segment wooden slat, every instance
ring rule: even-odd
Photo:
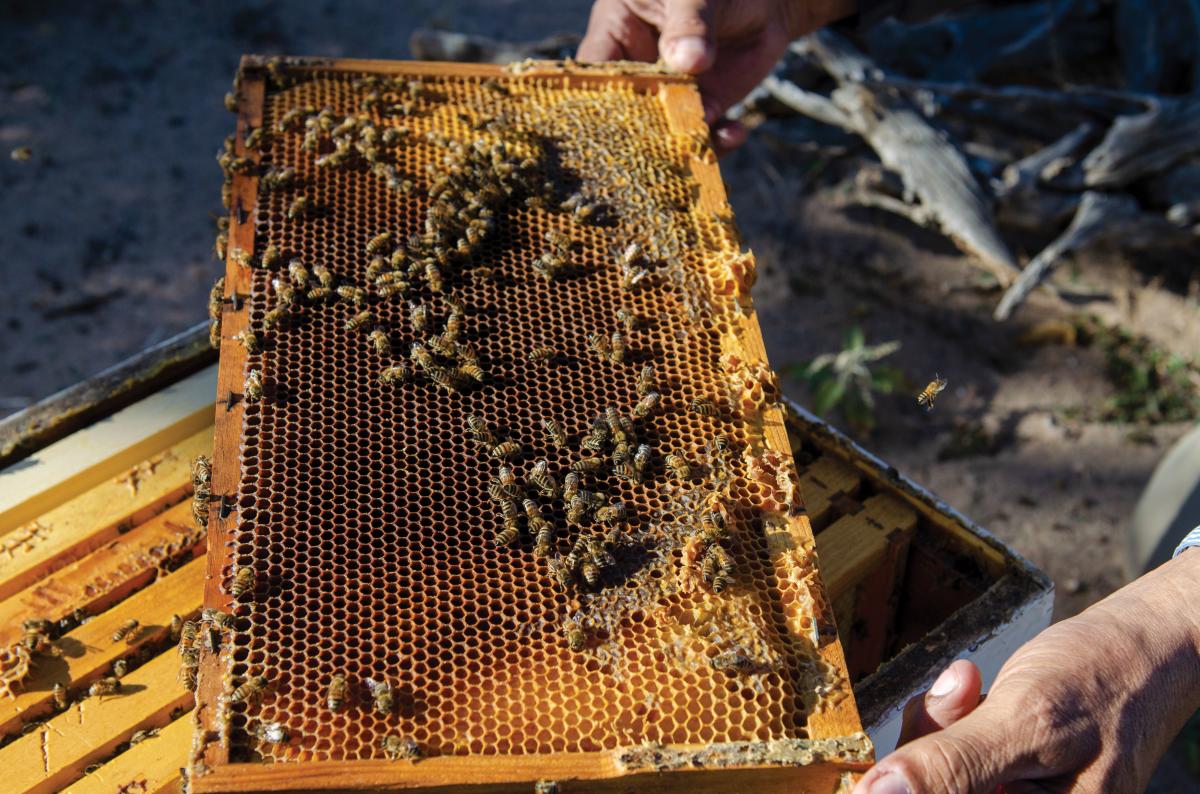
[[[174,794],[180,790],[180,768],[186,766],[194,725],[191,711],[162,728],[157,735],[141,742],[68,787],[67,794]]]
[[[190,492],[190,464],[197,455],[212,453],[212,428],[207,427],[182,441],[159,451],[113,478],[58,506],[0,539],[0,600],[7,598],[50,573],[82,557],[117,537],[119,533],[144,522],[167,507],[184,499]]]
[[[191,505],[186,502],[173,507],[126,533],[84,558],[60,570],[0,603],[0,644],[10,644],[20,637],[22,620],[32,616],[57,620],[68,615],[76,608],[83,608],[93,613],[103,610],[154,578],[160,564],[186,548],[191,553],[204,550],[203,532],[191,525]]]
[[[162,390],[102,421],[71,435],[0,471],[0,538],[75,496],[120,474],[164,449],[197,433],[211,423],[215,367],[210,367]]]
[[[862,475],[849,465],[831,455],[826,454],[821,456],[803,469],[799,474],[800,489],[808,515],[819,533],[829,519],[829,513],[836,497],[856,494],[862,483]]]
[[[136,729],[166,724],[173,709],[191,709],[193,695],[177,682],[178,659],[175,654],[164,653],[128,675],[124,681],[125,693],[107,698],[87,698],[28,734],[0,749],[0,762],[5,790],[35,794],[57,791],[81,777],[86,767],[112,754],[119,743],[127,741]]]
[[[141,645],[159,640],[166,634],[173,613],[191,618],[200,608],[204,574],[204,560],[196,559],[67,634],[60,643],[68,653],[56,660],[47,660],[36,665],[17,696],[11,699],[0,699],[0,736],[16,732],[22,723],[52,711],[51,691],[55,682],[68,685],[73,693],[87,688],[91,681],[108,673],[114,660],[128,655]],[[116,628],[131,618],[139,620],[141,627],[134,644],[114,643],[110,639]]]
[[[820,570],[830,598],[835,602],[859,584],[885,558],[891,532],[912,532],[917,522],[917,514],[903,502],[889,495],[879,494],[866,499],[862,512],[838,519],[816,538]]]

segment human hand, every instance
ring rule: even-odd
[[[714,145],[720,152],[742,144],[747,133],[742,125],[722,118],[723,114],[757,85],[769,72],[793,39],[855,11],[856,0],[595,0],[587,31],[577,53],[579,60],[594,62],[618,59],[652,61],[661,56],[670,70],[697,75],[707,123],[712,127]]]
[[[1006,794],[1041,792],[1141,792],[1175,734],[1200,705],[1200,626],[1195,605],[1200,602],[1200,554],[1184,554],[1080,614],[1050,627],[1021,648],[1004,666],[981,704],[979,671],[972,663],[960,660],[949,667],[926,694],[913,699],[906,707],[900,748],[876,765],[856,786],[853,794],[992,794],[1000,784]]]

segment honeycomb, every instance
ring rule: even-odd
[[[315,65],[274,80],[247,72],[241,85],[265,84],[261,126],[270,131],[295,108],[330,109],[335,120],[362,113],[380,130],[403,126],[409,133],[382,156],[413,189],[399,192],[365,162],[333,170],[315,164],[331,147],[304,150],[304,129],[268,135],[252,172],[235,176],[234,185],[291,166],[295,185],[267,191],[259,177],[254,207],[235,206],[232,216],[253,224],[253,261],[274,245],[281,264],[244,270],[231,249],[228,273],[247,272],[251,289],[240,309],[261,345],[244,353],[227,342],[221,357],[246,362],[228,382],[261,376],[262,398],[244,394],[240,439],[218,440],[213,469],[237,467],[236,523],[209,551],[222,585],[207,601],[237,618],[220,654],[219,732],[231,760],[279,762],[388,759],[388,737],[414,741],[422,756],[500,756],[603,751],[647,743],[686,745],[810,738],[809,717],[833,693],[846,693],[844,673],[817,653],[818,629],[827,620],[811,560],[811,539],[781,555],[768,537],[789,530],[799,507],[785,446],[778,454],[766,443],[762,409],[779,396],[768,368],[744,349],[752,262],[742,251],[729,214],[703,205],[693,166],[713,159],[704,137],[673,123],[655,80],[580,80],[539,73],[425,75],[419,97],[398,117],[364,100],[366,72]],[[555,530],[551,554],[541,556],[525,523],[514,546],[496,543],[504,521],[488,490],[502,466],[468,432],[466,416],[475,415],[523,451],[507,463],[531,496],[530,472],[543,459],[558,483],[581,456],[580,440],[610,407],[633,421],[635,438],[654,452],[641,482],[601,473],[582,476],[583,486],[624,504],[627,512],[597,585],[559,583],[551,572],[581,537],[605,537],[610,525],[568,523],[562,499],[534,498]],[[531,156],[549,202],[507,200],[496,207],[492,234],[459,266],[445,268],[443,295],[418,278],[403,297],[371,293],[369,242],[383,231],[404,242],[427,232],[430,184],[448,164],[447,143],[498,137],[521,157]],[[383,369],[409,363],[409,347],[429,334],[414,329],[409,301],[427,304],[437,331],[451,310],[448,298],[463,308],[463,333],[487,375],[478,387],[448,391],[423,377],[381,383]],[[340,299],[305,302],[288,322],[267,326],[291,260],[327,267],[341,285],[367,289],[366,305]],[[702,572],[701,514],[715,504],[726,509],[731,581],[718,595]],[[530,265],[549,249],[547,231],[569,237],[569,271],[548,281]],[[662,402],[645,418],[632,418],[641,370],[653,366]],[[617,331],[628,340],[624,361],[604,360],[589,349],[589,336]],[[389,337],[390,353],[346,324],[366,307]],[[269,683],[262,692],[234,703],[232,689],[260,674]],[[333,676],[346,677],[345,705],[335,712],[326,705]],[[556,419],[571,437],[566,449],[551,445],[541,424]],[[373,708],[377,684],[390,685],[395,704],[382,715]],[[640,245],[636,279],[618,263],[632,242]],[[234,598],[235,575],[253,570],[251,590]],[[688,462],[685,479],[668,470],[668,454]],[[288,218],[299,194],[309,202],[303,218]],[[567,210],[576,191],[593,212]],[[716,407],[712,417],[691,409],[697,398]],[[539,346],[554,349],[550,361],[530,360]],[[619,311],[636,318],[628,331]]]

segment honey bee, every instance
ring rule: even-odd
[[[293,108],[282,115],[276,125],[276,131],[282,133],[295,128],[301,123],[306,112],[306,108]]]
[[[461,375],[482,384],[486,379],[486,374],[476,361],[466,361],[459,366],[458,371]]]
[[[401,382],[409,382],[412,378],[412,372],[405,364],[398,364],[385,369],[380,373],[379,380],[381,383],[390,384]]]
[[[459,392],[464,384],[463,380],[459,373],[440,366],[434,366],[426,369],[426,374],[433,383],[443,390],[451,393],[455,393]]]
[[[696,397],[689,404],[689,410],[693,413],[708,417],[715,417],[719,416],[719,410],[715,403],[709,398],[705,397]]]
[[[217,260],[224,261],[226,258],[228,243],[228,234],[222,231],[215,236],[213,250],[214,255]]]
[[[436,353],[444,357],[449,358],[455,357],[458,351],[457,344],[440,334],[436,334],[429,337],[427,341],[430,348]]]
[[[252,258],[251,254],[243,249],[235,248],[232,252],[232,257],[234,262],[241,267],[246,268],[250,268],[252,265]]]
[[[591,350],[603,359],[608,360],[612,353],[609,339],[599,333],[591,333],[588,337],[588,343]]]
[[[264,328],[273,328],[279,325],[289,318],[292,314],[291,306],[281,305],[269,310],[264,317],[263,322]]]
[[[288,209],[287,216],[290,220],[296,220],[301,219],[309,214],[309,202],[307,196],[300,195],[295,197]]]
[[[278,246],[274,245],[269,245],[264,250],[261,257],[261,266],[267,270],[278,264],[282,256],[281,252]]]
[[[391,354],[392,350],[391,343],[387,333],[380,329],[375,329],[369,335],[369,340],[380,355],[387,356]]]
[[[616,566],[616,561],[612,554],[608,550],[606,541],[594,536],[588,539],[586,546],[588,554],[594,563],[603,571]]]
[[[537,364],[546,363],[555,357],[556,353],[554,348],[547,346],[542,346],[534,348],[527,353],[526,358],[529,362]]]
[[[481,83],[482,87],[488,90],[501,95],[508,95],[509,91],[506,87],[494,79],[488,78]]]
[[[418,333],[423,333],[428,329],[430,321],[430,311],[428,306],[423,303],[415,303],[409,302],[409,319],[414,331]]]
[[[180,653],[194,645],[198,631],[198,625],[195,621],[187,620],[182,623],[179,634],[179,649]]]
[[[345,701],[347,686],[346,676],[341,673],[336,673],[332,677],[328,687],[326,700],[328,708],[332,711],[339,711],[343,706]]]
[[[607,406],[604,417],[610,432],[614,439],[620,440],[632,432],[633,430],[632,422],[626,417],[620,414],[614,406]]]
[[[307,291],[306,296],[308,300],[314,303],[325,301],[332,297],[333,291],[327,287],[315,287]]]
[[[290,306],[296,302],[296,295],[294,287],[288,283],[277,278],[272,280],[272,284],[277,300],[279,306]]]
[[[427,262],[424,267],[424,275],[430,290],[436,293],[441,293],[444,289],[444,283],[441,271],[434,262]]]
[[[570,502],[579,493],[580,485],[580,478],[578,473],[574,472],[569,472],[564,479],[562,495],[565,501]]]
[[[510,459],[519,455],[522,451],[522,447],[518,442],[509,440],[493,445],[489,451],[492,456],[499,459]]]
[[[643,267],[627,267],[622,269],[622,278],[621,285],[623,290],[631,291],[649,275],[649,271]]]
[[[410,357],[413,362],[422,369],[428,372],[436,368],[436,363],[427,348],[419,342],[413,342],[410,348]]]
[[[109,696],[117,694],[121,691],[121,681],[116,677],[110,676],[102,678],[91,684],[88,690],[89,696],[96,697],[100,697]]]
[[[711,449],[716,453],[720,453],[727,450],[729,446],[729,440],[727,436],[723,434],[717,434],[711,439],[710,444]]]
[[[668,454],[665,459],[666,465],[675,478],[681,481],[688,481],[691,477],[691,470],[690,466],[686,460],[680,456],[672,454]]]
[[[617,318],[625,330],[625,334],[631,334],[636,328],[638,318],[634,313],[624,308],[619,308],[617,314]]]
[[[239,568],[233,578],[230,588],[230,592],[235,598],[239,598],[244,594],[254,590],[256,583],[256,578],[253,568],[248,566],[244,566]]]
[[[588,558],[582,561],[579,567],[581,575],[587,585],[594,588],[598,585],[601,571],[598,565],[592,559]]]
[[[498,499],[501,509],[503,520],[505,524],[513,524],[518,523],[521,511],[517,504],[516,499],[523,496],[518,486],[515,494],[512,499],[503,497]]]
[[[535,464],[528,477],[529,481],[535,485],[542,493],[545,496],[549,498],[557,498],[559,491],[558,485],[553,476],[549,474],[547,461],[543,460],[539,460]]]
[[[393,270],[399,270],[403,268],[408,259],[409,254],[405,247],[399,247],[392,252],[389,263]]]
[[[269,683],[268,679],[264,675],[259,675],[248,678],[239,686],[230,693],[229,698],[231,703],[247,702],[259,696],[267,687]]]
[[[392,237],[392,232],[382,232],[371,239],[366,246],[366,251],[367,255],[372,256],[378,254],[391,247]]]
[[[587,457],[573,462],[570,466],[571,470],[580,474],[597,474],[601,469],[603,464],[601,459],[597,457]]]
[[[373,705],[375,713],[381,716],[387,716],[392,712],[394,705],[394,698],[393,689],[389,682],[376,682],[370,679],[367,679],[368,688],[373,698]]]
[[[551,559],[547,561],[547,566],[551,576],[560,587],[565,590],[569,588],[574,582],[574,572],[561,559]]]
[[[252,369],[248,373],[245,379],[244,386],[244,396],[247,402],[254,403],[260,401],[263,396],[263,383],[261,373],[258,369]]]
[[[567,522],[573,525],[580,525],[587,516],[589,509],[588,503],[580,495],[575,495],[569,499],[566,514]]]
[[[235,335],[233,339],[241,343],[248,355],[255,355],[261,352],[261,342],[257,334],[249,330],[245,330]]]
[[[374,317],[370,310],[363,310],[352,317],[345,323],[344,328],[351,331],[360,330],[365,328],[373,324]]]
[[[609,350],[609,359],[615,363],[623,363],[627,350],[627,346],[624,335],[619,331],[612,333]]]
[[[469,414],[466,418],[468,431],[476,441],[492,447],[496,444],[496,440],[491,430],[485,421],[473,414]]]
[[[181,616],[177,614],[174,614],[169,625],[169,634],[170,638],[173,643],[178,643],[181,638],[184,622]]]
[[[335,291],[337,295],[343,299],[353,303],[356,307],[361,306],[367,301],[367,292],[363,288],[350,286],[338,286]]]
[[[287,167],[280,169],[272,169],[263,175],[262,180],[263,187],[268,191],[281,190],[289,188],[294,184],[296,177],[296,170],[291,167]]]
[[[381,279],[388,267],[387,260],[380,256],[371,259],[365,271],[365,278],[377,285],[381,283]]]
[[[208,301],[208,312],[210,319],[216,320],[220,318],[222,307],[224,303],[224,298],[225,280],[223,276],[215,281],[213,286],[210,290]]]
[[[918,405],[923,405],[927,411],[932,411],[934,407],[934,402],[937,395],[946,388],[948,381],[936,373],[934,379],[926,385],[917,397],[917,401]]]
[[[742,649],[735,648],[719,654],[709,659],[709,664],[714,670],[739,674],[749,674],[760,670],[763,666]]]
[[[254,150],[260,150],[268,143],[266,130],[261,126],[250,131],[244,138],[244,145],[247,149]]]
[[[113,664],[112,670],[113,676],[119,679],[125,677],[128,671],[128,661],[125,659],[118,659]]]
[[[498,546],[504,546],[513,545],[518,541],[519,535],[519,526],[515,519],[510,520],[506,519],[504,523],[504,528],[497,533],[494,538],[494,543]]]
[[[52,693],[54,708],[59,711],[66,709],[69,704],[67,687],[60,683],[56,682],[53,686]]]
[[[387,757],[391,760],[404,760],[415,761],[421,758],[420,748],[416,741],[409,737],[402,737],[395,734],[389,734],[381,739],[380,746]]]
[[[732,562],[724,548],[713,543],[708,549],[702,562],[702,572],[705,580],[710,582],[714,592],[718,594],[725,590],[729,583],[733,570]]]
[[[639,374],[637,381],[637,392],[639,396],[644,397],[657,390],[657,380],[655,370],[653,364],[647,364],[642,369]]]
[[[658,392],[652,391],[648,391],[635,405],[633,409],[633,415],[639,418],[643,418],[651,414],[661,401],[661,396]]]
[[[178,679],[185,688],[191,691],[195,691],[198,683],[198,655],[188,663],[188,658],[181,664],[178,675]]]
[[[595,510],[595,516],[596,520],[602,523],[611,524],[621,522],[625,520],[627,514],[625,504],[619,501],[614,503],[600,507]]]
[[[542,419],[542,425],[543,429],[549,442],[553,445],[560,448],[566,447],[568,442],[568,437],[561,423],[556,420],[550,419]]]
[[[644,474],[650,463],[652,454],[651,446],[643,443],[639,445],[634,455],[633,462],[634,467],[640,478]]]
[[[551,552],[554,539],[554,528],[551,522],[544,520],[530,521],[531,530],[535,533],[535,545],[534,552],[536,557],[547,557]]]
[[[139,621],[135,619],[130,619],[120,625],[114,632],[112,636],[112,642],[116,643],[129,636],[130,642],[136,635],[136,631],[139,625]]]
[[[715,543],[727,537],[728,532],[724,514],[716,509],[702,511],[700,518],[701,528],[699,536],[704,543],[709,544]]]
[[[564,625],[564,630],[566,635],[568,647],[574,652],[582,651],[586,643],[586,635],[583,629],[577,621],[567,621]]]
[[[317,278],[320,285],[331,290],[335,282],[333,274],[323,265],[315,265],[313,268],[313,273]]]
[[[31,653],[39,654],[44,653],[54,654],[50,650],[52,642],[46,632],[40,629],[26,626],[25,631],[20,644]]]
[[[239,99],[237,94],[233,92],[227,92],[224,96],[223,102],[225,109],[229,112],[234,113],[238,112]]]

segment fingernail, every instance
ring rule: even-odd
[[[954,691],[959,686],[959,678],[957,672],[952,668],[948,668],[938,677],[929,691],[929,695],[935,698],[943,697]]]
[[[707,46],[704,38],[693,36],[686,36],[675,39],[668,43],[665,58],[671,68],[678,71],[689,72],[699,68],[703,65],[707,52]]]
[[[903,777],[897,774],[886,774],[872,782],[867,794],[911,794],[911,790]]]

